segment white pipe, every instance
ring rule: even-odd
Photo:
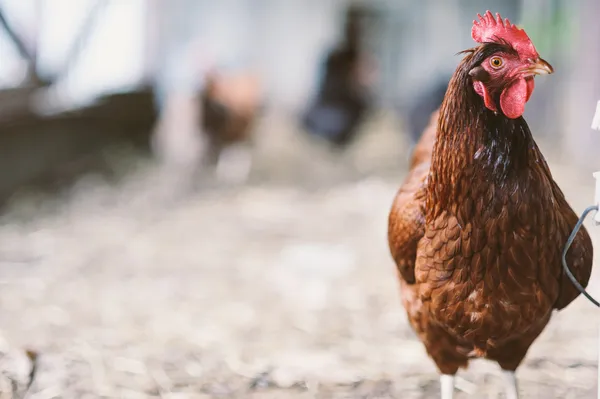
[[[595,205],[600,206],[600,171],[593,173],[593,175],[596,181],[595,188]],[[600,100],[597,103],[596,109],[591,126],[592,129],[600,131]],[[597,379],[598,383],[598,399],[600,399],[600,365],[599,363]],[[594,220],[597,225],[600,224],[600,211],[597,211],[594,217]],[[598,342],[599,344],[598,349],[598,357],[600,363],[600,327],[599,331]]]
[[[598,101],[594,117],[592,123],[591,128],[595,130],[600,130],[600,101]]]
[[[593,173],[593,175],[596,181],[595,188],[595,205],[597,205],[600,209],[600,171]],[[594,220],[596,225],[600,225],[600,211],[597,211],[594,216],[593,220]]]
[[[598,399],[600,399],[600,363],[599,365],[597,374],[598,388]],[[598,341],[600,344],[600,331],[599,329],[599,334]],[[600,360],[600,346],[598,351],[599,357]]]
[[[593,173],[594,178],[596,179],[595,192],[595,205],[600,206],[600,171]],[[600,100],[597,103],[596,109],[591,126],[592,129],[600,131]],[[595,213],[594,220],[596,225],[600,224],[600,211]],[[599,386],[599,399],[600,399],[600,384]],[[600,374],[600,367],[599,372]]]

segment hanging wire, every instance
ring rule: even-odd
[[[571,234],[568,239],[562,254],[562,262],[563,268],[565,272],[576,288],[591,302],[596,306],[600,308],[600,303],[589,294],[585,289],[577,280],[570,270],[566,259],[567,253],[571,246],[584,221],[589,213],[593,211],[597,211],[600,209],[596,204],[585,209],[575,226]]]

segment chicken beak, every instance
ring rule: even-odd
[[[540,58],[538,58],[531,66],[526,69],[527,73],[531,74],[532,75],[543,75],[552,74],[554,71],[553,67],[546,61]]]

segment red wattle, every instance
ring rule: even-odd
[[[521,78],[506,88],[502,93],[500,97],[500,106],[504,114],[509,118],[514,119],[520,117],[523,113],[525,108],[525,104],[531,94],[528,83],[525,79]]]
[[[526,101],[529,101],[530,98],[532,93],[533,93],[535,85],[533,76],[526,79],[527,85],[527,96]]]

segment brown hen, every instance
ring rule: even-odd
[[[257,76],[253,73],[248,71],[223,73],[211,72],[206,77],[206,83],[200,97],[200,114],[202,130],[208,142],[207,155],[206,159],[208,163],[217,165],[217,173],[223,177],[232,177],[241,181],[246,180],[251,169],[251,149],[254,124],[260,111],[262,98],[261,83]]]
[[[400,276],[402,300],[411,324],[441,373],[442,399],[451,399],[453,392],[453,377],[460,367],[466,368],[471,358],[485,358],[497,362],[503,371],[507,399],[518,399],[515,371],[525,356],[530,346],[549,322],[553,311],[562,309],[580,295],[561,268],[561,251],[578,218],[555,181],[521,113],[534,88],[533,75],[552,73],[552,67],[540,57],[524,31],[488,12],[473,24],[472,36],[479,46],[467,51],[451,80],[443,104],[416,148],[411,163],[411,170],[396,197],[389,218],[389,245]],[[583,286],[587,286],[592,267],[593,247],[587,231],[581,228],[566,258],[574,274]]]

